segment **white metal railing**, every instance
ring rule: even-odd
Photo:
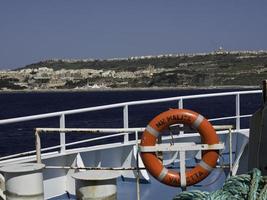
[[[122,129],[114,128],[104,128],[100,129],[84,128],[63,128],[65,129],[59,128],[36,128],[35,130],[36,148],[37,162],[41,164],[41,153],[43,149],[41,149],[41,141],[40,134],[43,133],[62,133],[60,132],[68,133],[72,133],[70,132],[77,133],[91,134],[94,133],[101,134],[106,133],[110,133],[119,132],[116,134],[108,135],[95,138],[92,138],[85,140],[74,142],[69,143],[64,146],[68,146],[80,144],[86,142],[93,141],[101,139],[105,139],[113,137],[121,136],[125,136],[125,133],[130,134],[141,132],[142,132],[146,129],[144,128],[120,128]],[[51,150],[55,148],[56,147],[49,147],[51,148],[46,148],[46,150]],[[135,135],[135,141],[138,140],[138,135]]]
[[[129,128],[129,114],[128,112],[129,106],[160,103],[166,102],[177,101],[177,108],[184,108],[184,101],[192,99],[205,98],[225,96],[235,96],[235,116],[222,117],[210,119],[209,121],[216,121],[230,119],[235,119],[235,126],[238,131],[240,128],[240,119],[243,118],[250,117],[250,114],[246,115],[240,115],[240,101],[241,95],[258,94],[262,92],[261,90],[253,90],[249,91],[242,91],[230,92],[216,93],[195,95],[191,95],[175,97],[146,100],[126,102],[107,105],[77,109],[61,111],[35,115],[0,120],[0,125],[7,124],[22,122],[55,117],[59,117],[60,128],[63,129],[66,127],[65,116],[70,115],[88,112],[118,108],[123,108],[123,128]],[[66,148],[65,137],[65,133],[61,131],[60,136],[60,145],[56,146],[57,148],[61,147],[61,153],[65,152]],[[129,133],[124,134],[124,141],[125,143],[129,141]]]
[[[117,168],[109,167],[109,170],[136,170],[137,175],[136,178],[137,188],[136,186],[138,199],[140,199],[140,189],[139,180],[140,176],[139,159],[139,153],[142,152],[165,152],[165,151],[169,152],[173,151],[179,153],[180,165],[181,187],[184,188],[186,187],[186,174],[185,176],[186,168],[186,152],[191,151],[214,150],[222,150],[225,148],[225,144],[220,142],[220,143],[211,145],[205,144],[197,144],[194,142],[188,142],[173,144],[158,144],[154,146],[143,146],[139,145],[138,132],[143,132],[146,128],[124,128],[120,129],[112,128],[95,129],[81,128],[35,128],[36,150],[36,159],[37,163],[42,163],[41,148],[41,142],[40,133],[58,133],[63,132],[68,133],[72,132],[89,134],[94,133],[102,134],[102,133],[125,132],[135,133],[135,142],[136,152],[136,166],[131,166],[127,168],[123,168],[121,167]],[[229,163],[230,175],[232,172],[233,167],[232,152],[232,125],[221,125],[217,126],[213,126],[216,131],[224,130],[228,130],[229,136],[229,145],[230,159]],[[54,169],[58,168],[63,169],[73,169],[75,168],[91,170],[90,169],[106,170],[107,168],[100,167],[92,168],[83,166],[83,167],[58,166],[51,166],[47,165],[46,168]],[[121,133],[117,134],[117,136]]]

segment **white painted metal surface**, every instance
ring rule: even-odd
[[[215,93],[207,94],[193,95],[174,97],[157,99],[149,100],[133,101],[129,102],[106,105],[79,109],[62,111],[36,115],[6,119],[0,120],[0,125],[5,124],[15,123],[34,120],[55,117],[59,117],[60,127],[63,128],[66,126],[65,122],[65,118],[67,115],[80,114],[78,113],[90,112],[94,111],[111,109],[120,107],[123,108],[123,127],[126,128],[129,126],[129,117],[128,110],[129,106],[152,104],[166,102],[177,101],[178,108],[183,108],[184,101],[187,101],[192,99],[205,98],[216,97],[231,96],[235,96],[236,112],[235,110],[236,115],[234,116],[220,117],[211,119],[208,121],[218,121],[228,119],[236,119],[236,129],[238,130],[240,127],[240,118],[247,118],[252,115],[240,115],[240,100],[242,95],[258,94],[262,92],[261,90],[252,90],[250,91],[241,91],[231,92]],[[51,148],[54,149],[61,148],[61,152],[64,153],[66,147],[65,140],[65,135],[63,131],[60,137],[60,145]],[[18,154],[9,156],[4,156],[6,157],[0,159],[7,159],[18,156],[23,155],[27,155],[34,154],[36,151],[31,151],[27,152],[23,152],[22,154]],[[124,140],[126,144],[129,139],[128,133],[124,133]],[[49,151],[49,148],[45,149]],[[183,132],[181,130],[181,135]],[[81,141],[78,142],[82,143]]]
[[[74,181],[71,177],[78,169],[74,167],[84,166],[84,168],[94,166],[100,167],[111,166],[119,168],[128,168],[135,166],[141,167],[140,162],[138,163],[137,149],[132,148],[137,145],[138,140],[129,140],[129,134],[137,134],[137,132],[142,132],[145,128],[129,128],[129,107],[139,105],[176,101],[179,108],[184,108],[184,102],[192,99],[229,96],[235,97],[235,116],[219,116],[208,121],[218,121],[228,119],[235,119],[235,128],[239,131],[233,130],[233,137],[237,134],[241,134],[246,138],[248,137],[247,130],[240,129],[240,118],[250,118],[250,114],[242,115],[240,104],[240,100],[242,95],[262,93],[259,89],[251,91],[231,92],[195,95],[168,98],[149,100],[128,102],[101,106],[56,112],[10,119],[0,120],[0,125],[53,117],[59,117],[60,127],[56,129],[45,129],[41,130],[49,132],[53,131],[60,131],[60,145],[41,149],[40,141],[38,149],[40,157],[42,152],[42,162],[51,167],[44,169],[44,182],[46,195],[45,198],[52,198],[67,192],[71,194],[75,194]],[[122,113],[123,121],[122,128],[114,129],[72,129],[66,129],[65,117],[69,115],[100,110],[112,109],[114,108],[122,108]],[[6,164],[37,161],[35,155],[36,151],[30,151],[0,158],[0,166]],[[69,133],[72,131],[100,133],[111,133],[113,134],[97,137],[65,144],[65,134]],[[103,140],[110,138],[120,137],[124,136],[123,142],[113,143],[102,145],[85,147],[72,149],[67,147],[88,142]],[[184,133],[184,131],[180,131],[180,135],[173,135],[174,140],[182,143],[194,142],[198,141],[199,134],[195,133]],[[234,163],[233,168],[234,175],[239,167],[239,161],[247,143],[244,139],[242,146],[240,151],[236,149],[236,139],[231,142],[233,150],[238,153],[232,158]],[[158,150],[170,150],[177,151],[177,146],[170,147],[169,143],[172,139],[172,136],[164,136],[163,139],[164,144]],[[233,127],[225,127],[226,131],[218,131],[219,136],[223,138],[228,134],[228,130]],[[136,175],[133,170],[124,172],[125,177],[132,177],[131,174]],[[195,149],[206,149],[212,147],[203,145],[195,147]],[[57,149],[60,150],[44,154],[43,152]],[[218,144],[217,148],[223,148],[222,144]],[[225,147],[228,152],[229,148],[226,143]],[[140,179],[142,177],[143,173],[140,173]],[[192,143],[191,147],[197,145]],[[172,162],[178,161],[174,158]],[[182,172],[184,169],[180,165]],[[51,166],[55,166],[53,170]],[[137,188],[139,187],[137,182]],[[142,187],[140,191],[142,192]]]
[[[240,94],[236,94],[236,129],[239,130],[240,128]]]
[[[4,177],[0,172],[0,199],[3,200],[1,199],[6,199],[6,197],[4,193],[5,189],[5,181]]]
[[[91,171],[78,172],[71,176],[75,178],[75,179],[82,180],[94,181],[95,180],[104,180],[115,179],[121,175],[121,173],[120,171],[108,170],[89,170]]]
[[[173,144],[158,144],[154,146],[140,146],[140,152],[158,152],[156,151],[168,152],[175,151],[173,152],[180,151],[189,151],[208,150],[220,150],[224,149],[224,145],[223,143],[210,145],[206,144],[185,143],[184,143],[177,143]]]
[[[181,181],[180,183],[182,188],[186,187],[186,177],[185,172],[186,174],[185,159],[186,161],[185,151],[181,150],[180,152],[179,150],[180,162],[180,173],[181,177],[180,181]]]
[[[121,143],[90,147],[78,149],[73,149],[67,150],[65,156],[62,157],[60,153],[55,153],[43,154],[42,161],[49,165],[66,165],[65,161],[60,158],[66,157],[66,160],[71,155],[79,152],[84,162],[85,166],[89,166],[88,165],[88,161],[93,160],[97,157],[105,163],[111,163],[107,166],[111,166],[117,163],[116,166],[120,166],[118,161],[116,161],[118,157],[118,160],[122,160],[122,154],[118,153],[117,148],[119,148],[122,150],[119,152],[123,152],[130,158],[125,158],[123,166],[129,166],[135,164],[130,162],[132,159],[129,153],[126,149],[127,146],[132,147],[137,144],[133,140],[130,145],[121,144]],[[45,180],[45,185],[46,199],[62,194],[67,191],[73,194],[72,189],[63,185],[65,184],[72,185],[66,182],[67,180],[64,175],[57,177],[56,173],[57,175],[61,170],[54,169],[53,172],[49,169],[55,176],[54,178]],[[196,134],[185,134],[179,139],[186,139],[192,138],[189,140],[194,141],[200,135]],[[30,160],[34,161],[34,158],[30,157],[28,158],[20,159],[20,161],[17,159],[14,160],[21,162],[29,162]],[[169,140],[168,137],[164,137],[162,141]],[[107,154],[108,157],[104,158],[100,155]],[[109,157],[110,159],[110,161],[105,160]],[[221,134],[222,136],[228,132],[227,130],[226,133]],[[52,159],[53,162],[48,161]],[[92,155],[96,155],[93,158]],[[112,160],[116,162],[113,163]],[[92,166],[97,166],[96,164]],[[142,187],[141,190],[142,193]],[[68,169],[71,170],[73,169]]]
[[[61,151],[60,149],[61,153],[65,153],[66,148],[65,143],[65,134],[66,133],[62,132],[60,134],[60,139]],[[60,117],[60,128],[64,129],[65,127],[65,114],[62,114]]]
[[[5,189],[6,199],[9,200],[23,200],[27,199],[42,200],[44,199],[43,184],[43,177],[42,170],[45,166],[44,164],[28,163],[24,163],[22,164],[18,164],[8,165],[0,168],[0,172],[4,173],[5,181]]]
[[[3,124],[14,123],[18,122],[29,121],[39,119],[43,119],[53,117],[59,117],[63,115],[69,115],[87,112],[102,110],[127,106],[140,105],[156,103],[175,101],[182,101],[179,105],[181,108],[183,104],[183,100],[202,98],[216,97],[225,96],[239,96],[243,94],[255,94],[262,93],[262,91],[260,90],[252,90],[250,91],[242,91],[232,92],[214,93],[210,94],[192,95],[176,97],[165,98],[150,100],[134,101],[122,103],[113,104],[100,106],[70,110],[56,112],[43,114],[15,118],[7,119],[0,120],[0,125]],[[236,102],[236,105],[239,105],[239,102]],[[240,100],[240,98],[236,98],[236,100]]]
[[[123,127],[125,128],[129,128],[129,118],[128,109],[128,105],[125,105],[123,108]],[[129,140],[129,136],[130,135],[126,134],[124,136],[124,142],[128,142]]]
[[[90,170],[92,171],[87,171],[76,173],[71,176],[75,179],[76,189],[76,195],[77,199],[86,200],[86,199],[95,200],[105,200],[107,199],[112,200],[116,200],[117,198],[117,186],[116,179],[122,174],[116,171],[106,170]]]

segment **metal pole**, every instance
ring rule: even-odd
[[[128,171],[137,170],[137,168],[138,167],[129,167],[125,168],[121,167],[89,167],[81,167],[63,166],[56,166],[48,165],[50,166],[45,166],[45,168],[50,169],[74,169],[95,170],[105,170],[122,171]],[[229,165],[216,165],[215,168],[231,169]],[[169,166],[171,167],[165,167],[168,169],[180,169],[177,167],[173,167]],[[188,166],[185,168],[191,169],[195,168],[195,166]],[[138,169],[141,170],[146,170],[146,168],[144,167],[139,167]]]
[[[239,130],[240,128],[240,94],[236,94],[236,129]]]
[[[66,148],[65,143],[65,134],[66,133],[62,132],[60,134],[60,143],[61,147],[60,151],[61,153],[65,153]],[[60,128],[63,128],[64,130],[65,126],[65,114],[62,114],[60,117]]]
[[[183,99],[181,98],[178,103],[178,105],[179,109],[183,109]],[[181,130],[179,132],[180,135],[184,134],[184,132],[185,131]],[[183,129],[184,125],[182,124],[181,123],[180,128]]]
[[[232,148],[232,131],[233,130],[229,129],[229,154],[230,158],[229,156],[230,168],[230,177],[232,175],[233,163],[233,157],[232,153],[233,155]]]
[[[179,99],[178,104],[178,108],[181,109],[183,108],[183,99],[181,99],[183,98]]]
[[[267,80],[264,80],[262,83],[262,87],[263,95],[262,93],[263,97],[263,103],[265,104],[267,100]]]
[[[128,112],[128,105],[125,105],[123,108],[123,126],[124,128],[128,128],[129,127]],[[125,143],[129,141],[129,137],[128,133],[124,135],[124,143]]]
[[[50,169],[77,169],[81,170],[79,169],[92,170],[100,170],[98,171],[105,170],[122,171],[128,171],[137,170],[137,167],[126,167],[128,168],[120,167],[85,167],[87,166],[83,167],[79,167],[65,166],[52,166],[48,165],[50,166],[45,166],[45,168]],[[141,168],[138,169],[140,170],[144,170],[147,168],[143,167]]]
[[[136,159],[137,175],[136,180],[137,186],[136,184],[137,190],[137,200],[140,200],[140,181],[139,172],[140,174],[139,167],[139,152],[138,137],[138,133],[139,132],[135,131],[136,147]]]
[[[185,151],[179,151],[180,163],[180,169],[181,183],[181,187],[182,191],[186,191],[186,178],[185,171],[186,173],[185,158]]]
[[[40,134],[36,129],[35,133],[36,143],[36,159],[37,163],[41,163],[41,143],[40,138]]]

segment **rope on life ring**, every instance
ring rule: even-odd
[[[162,131],[168,129],[169,126],[175,124],[180,123],[188,125],[197,130],[200,134],[202,143],[209,144],[219,144],[219,139],[214,129],[210,123],[201,115],[197,113],[190,110],[182,109],[171,109],[164,112],[153,118],[147,126],[142,136],[141,142],[141,146],[155,146],[158,138]],[[162,162],[157,158],[155,152],[141,152],[141,157],[146,168],[152,176],[161,182],[167,185],[177,187],[181,187],[181,180],[180,173],[172,170],[169,170],[163,166]],[[197,183],[206,178],[216,165],[217,160],[219,156],[218,150],[205,150],[202,154],[202,160],[191,170],[186,172],[186,185],[188,186],[193,185]]]

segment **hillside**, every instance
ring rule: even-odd
[[[114,88],[163,87],[198,87],[243,86],[257,86],[260,81],[267,78],[267,52],[262,51],[258,52],[253,51],[239,52],[228,52],[220,51],[206,54],[184,55],[169,55],[151,56],[133,57],[122,59],[98,60],[49,60],[31,64],[6,74],[1,74],[0,88],[12,88],[11,85],[15,88],[21,87],[21,89],[68,89],[79,88],[102,87]]]

